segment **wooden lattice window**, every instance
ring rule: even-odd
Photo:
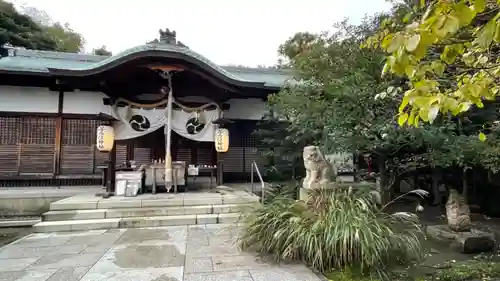
[[[21,117],[21,144],[55,144],[55,118],[31,117]]]
[[[63,133],[62,140],[63,144],[76,145],[91,145],[95,144],[96,140],[96,133],[97,127],[103,123],[103,121],[97,120],[73,119],[63,119]]]
[[[20,142],[20,138],[21,134],[20,135],[21,127],[21,118],[13,117],[0,117],[0,144],[5,145],[12,145],[17,144]]]
[[[64,119],[62,129],[61,169],[61,174],[90,174],[98,172],[95,167],[104,165],[108,154],[97,151],[95,147],[97,127],[105,121],[98,120],[76,119]]]

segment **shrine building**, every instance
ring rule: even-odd
[[[251,165],[254,161],[263,167],[263,157],[259,156],[253,132],[257,123],[266,112],[266,100],[268,95],[278,92],[292,73],[287,70],[220,66],[176,41],[170,34],[164,33],[158,42],[135,47],[112,56],[103,56],[31,50],[2,47],[0,62],[0,186],[39,186],[96,185],[102,184],[101,168],[111,159],[117,167],[121,164],[132,161],[137,166],[165,160],[166,151],[167,93],[172,95],[170,148],[172,161],[182,161],[189,165],[219,167],[218,176],[223,176],[225,181],[247,181],[250,177]],[[114,128],[115,147],[109,152],[102,152],[96,148],[96,130],[99,125],[108,125]],[[229,131],[229,149],[225,152],[216,152],[214,141],[215,130],[222,126]]]

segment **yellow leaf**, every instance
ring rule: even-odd
[[[390,66],[387,61],[384,65],[384,66],[381,73],[381,77],[383,77],[388,71],[390,68]]]
[[[404,39],[402,35],[398,34],[391,39],[391,40],[386,49],[386,50],[388,53],[392,53],[399,49],[400,47],[402,42],[400,42]]]
[[[428,107],[431,103],[430,97],[420,96],[415,98],[413,103],[418,107],[420,108],[424,108]],[[422,119],[424,119],[423,117]]]
[[[486,135],[482,132],[480,132],[478,138],[479,136],[479,140],[484,142],[486,139]]]
[[[413,76],[415,72],[414,70],[415,70],[413,66],[411,65],[409,65],[405,67],[405,73],[409,78],[413,77]]]
[[[404,124],[408,119],[409,116],[406,112],[401,114],[400,115],[398,119],[398,122],[399,126],[403,126]]]
[[[427,108],[420,108],[419,113],[419,115],[418,115],[424,122],[428,122],[429,120],[429,112]]]
[[[419,34],[415,34],[408,39],[406,43],[406,49],[410,52],[412,52],[417,49],[418,45],[420,41],[420,36]]]
[[[468,111],[471,105],[471,103],[469,102],[463,102],[461,103],[460,103],[458,107],[460,112],[463,112]]]
[[[391,43],[394,37],[392,34],[388,34],[390,35],[385,36],[382,41],[381,46],[382,48],[387,49]]]
[[[439,112],[439,107],[436,105],[432,106],[431,106],[428,111],[428,118],[429,122],[433,122],[437,116],[437,115]]]
[[[416,117],[415,115],[414,126],[418,128],[419,126],[419,116],[417,115]]]
[[[405,95],[403,98],[399,107],[399,112],[403,112],[404,108],[405,109],[409,102],[409,97]]]
[[[415,112],[416,111],[412,110],[408,118],[407,123],[409,125],[413,125],[415,120]]]

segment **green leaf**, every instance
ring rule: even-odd
[[[406,14],[405,15],[402,20],[403,23],[408,23],[412,15],[412,13],[410,12]]]
[[[480,30],[475,42],[484,48],[488,48],[492,42],[494,37],[497,26],[497,25],[495,20],[491,20]]]
[[[482,132],[480,132],[478,138],[479,136],[479,140],[484,142],[486,139],[486,135]]]
[[[484,11],[485,7],[485,0],[475,0],[474,3],[473,8],[476,13],[480,13]]]
[[[494,40],[496,43],[500,43],[500,25],[498,24],[497,23],[494,36]]]
[[[471,53],[470,52],[468,53],[463,54],[462,59],[462,60],[466,65],[471,66],[475,61],[475,56]]]
[[[446,35],[447,34],[451,33],[452,34],[456,32],[460,27],[460,22],[458,18],[450,15],[451,16],[448,16],[444,26],[443,29]]]
[[[464,26],[469,25],[475,16],[476,13],[464,3],[460,3],[456,5],[455,10],[455,16],[459,19],[460,23],[460,25]]]
[[[440,61],[433,61],[431,64],[432,69],[433,69],[436,74],[441,75],[444,73],[445,69],[445,64],[444,64]]]
[[[458,54],[456,50],[453,45],[447,45],[444,50],[443,52],[440,56],[441,60],[445,61],[448,64],[452,64],[455,60]]]
[[[417,49],[418,45],[420,41],[420,36],[419,34],[415,34],[408,39],[406,43],[406,49],[410,52],[412,52]]]
[[[409,116],[408,113],[405,112],[401,114],[400,115],[398,119],[398,122],[399,126],[403,126],[406,121],[407,121]]]

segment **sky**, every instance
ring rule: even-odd
[[[364,15],[388,10],[389,4],[384,0],[261,0],[241,1],[219,0],[145,0],[137,1],[98,0],[9,0],[17,5],[25,5],[43,10],[49,14],[54,21],[68,22],[73,29],[83,35],[86,40],[85,52],[104,45],[115,54],[129,48],[144,44],[158,37],[158,30],[167,28],[176,30],[178,39],[194,51],[221,65],[243,65],[247,66],[274,65],[278,60],[277,48],[295,33],[301,31],[318,32],[329,30],[334,23],[347,17],[354,23],[359,23]]]

